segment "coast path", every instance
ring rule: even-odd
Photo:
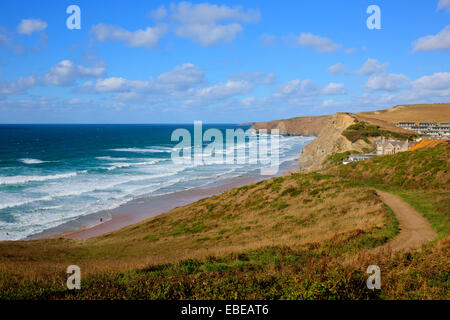
[[[375,250],[378,250],[384,248],[389,248],[393,251],[398,251],[418,248],[429,241],[433,240],[436,236],[436,232],[431,227],[427,219],[425,218],[412,207],[402,199],[399,196],[383,191],[377,189],[376,192],[384,203],[392,209],[399,223],[400,232],[395,238]]]

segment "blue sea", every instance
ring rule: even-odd
[[[262,164],[219,164],[183,165],[172,163],[171,152],[178,141],[171,141],[171,133],[178,128],[184,128],[193,133],[193,125],[154,125],[0,125],[0,240],[18,240],[44,231],[97,212],[116,208],[132,200],[211,185],[256,172]],[[285,163],[298,157],[303,147],[314,138],[297,136],[295,137],[280,137],[279,150],[280,162]],[[225,136],[225,129],[248,128],[235,125],[203,125],[203,129],[216,128],[222,131]],[[223,150],[230,153],[235,150]]]

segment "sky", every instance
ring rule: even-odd
[[[400,104],[450,102],[450,0],[398,0],[392,1],[278,0],[214,1],[204,2],[91,0],[87,1],[43,0],[39,1],[1,0],[0,5],[0,123],[191,123],[196,120],[212,123],[234,123],[269,120],[303,116],[384,109]],[[79,7],[79,20],[72,10],[66,11],[71,4]],[[367,8],[373,5],[378,7],[379,15],[374,11]],[[368,28],[377,22],[380,28]]]

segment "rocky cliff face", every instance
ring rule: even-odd
[[[305,171],[316,170],[325,167],[325,162],[330,155],[337,152],[343,152],[353,150],[362,151],[362,148],[371,148],[372,145],[360,140],[352,143],[341,134],[345,129],[355,122],[355,116],[350,114],[342,113],[328,116],[306,117],[301,117],[290,119],[273,121],[253,124],[252,128],[256,130],[265,129],[269,131],[272,129],[280,129],[280,134],[289,135],[314,135],[318,137],[305,147],[302,152],[299,159],[300,170]],[[369,142],[373,143],[373,139]]]
[[[406,135],[412,132],[398,127],[395,124],[400,121],[427,122],[450,122],[449,118],[450,104],[411,105],[404,105],[385,110],[380,110],[371,112],[355,113],[338,113],[334,115],[326,116],[301,117],[289,119],[258,123],[254,123],[251,127],[257,130],[262,129],[266,129],[270,132],[271,129],[280,129],[280,134],[291,135],[314,135],[318,137],[304,148],[299,159],[300,170],[308,171],[320,169],[325,167],[327,158],[334,153],[339,153],[353,150],[362,152],[364,148],[372,149],[377,137],[368,138],[368,143],[360,139],[353,143],[342,135],[343,131],[357,120],[363,122],[379,127],[381,130],[385,130]]]
[[[309,144],[303,149],[299,159],[300,170],[305,171],[315,170],[323,168],[325,166],[325,162],[330,155],[337,152],[343,152],[353,150],[362,151],[362,148],[370,148],[372,145],[360,140],[353,143],[346,139],[342,134],[343,131],[355,121],[354,117],[348,114],[338,113],[330,117],[318,135],[316,139]]]

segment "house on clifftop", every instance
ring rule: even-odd
[[[384,138],[377,140],[376,144],[377,156],[384,155],[388,155],[395,154],[399,152],[408,151],[409,148],[418,143],[414,142],[404,141],[394,140],[386,140]]]

